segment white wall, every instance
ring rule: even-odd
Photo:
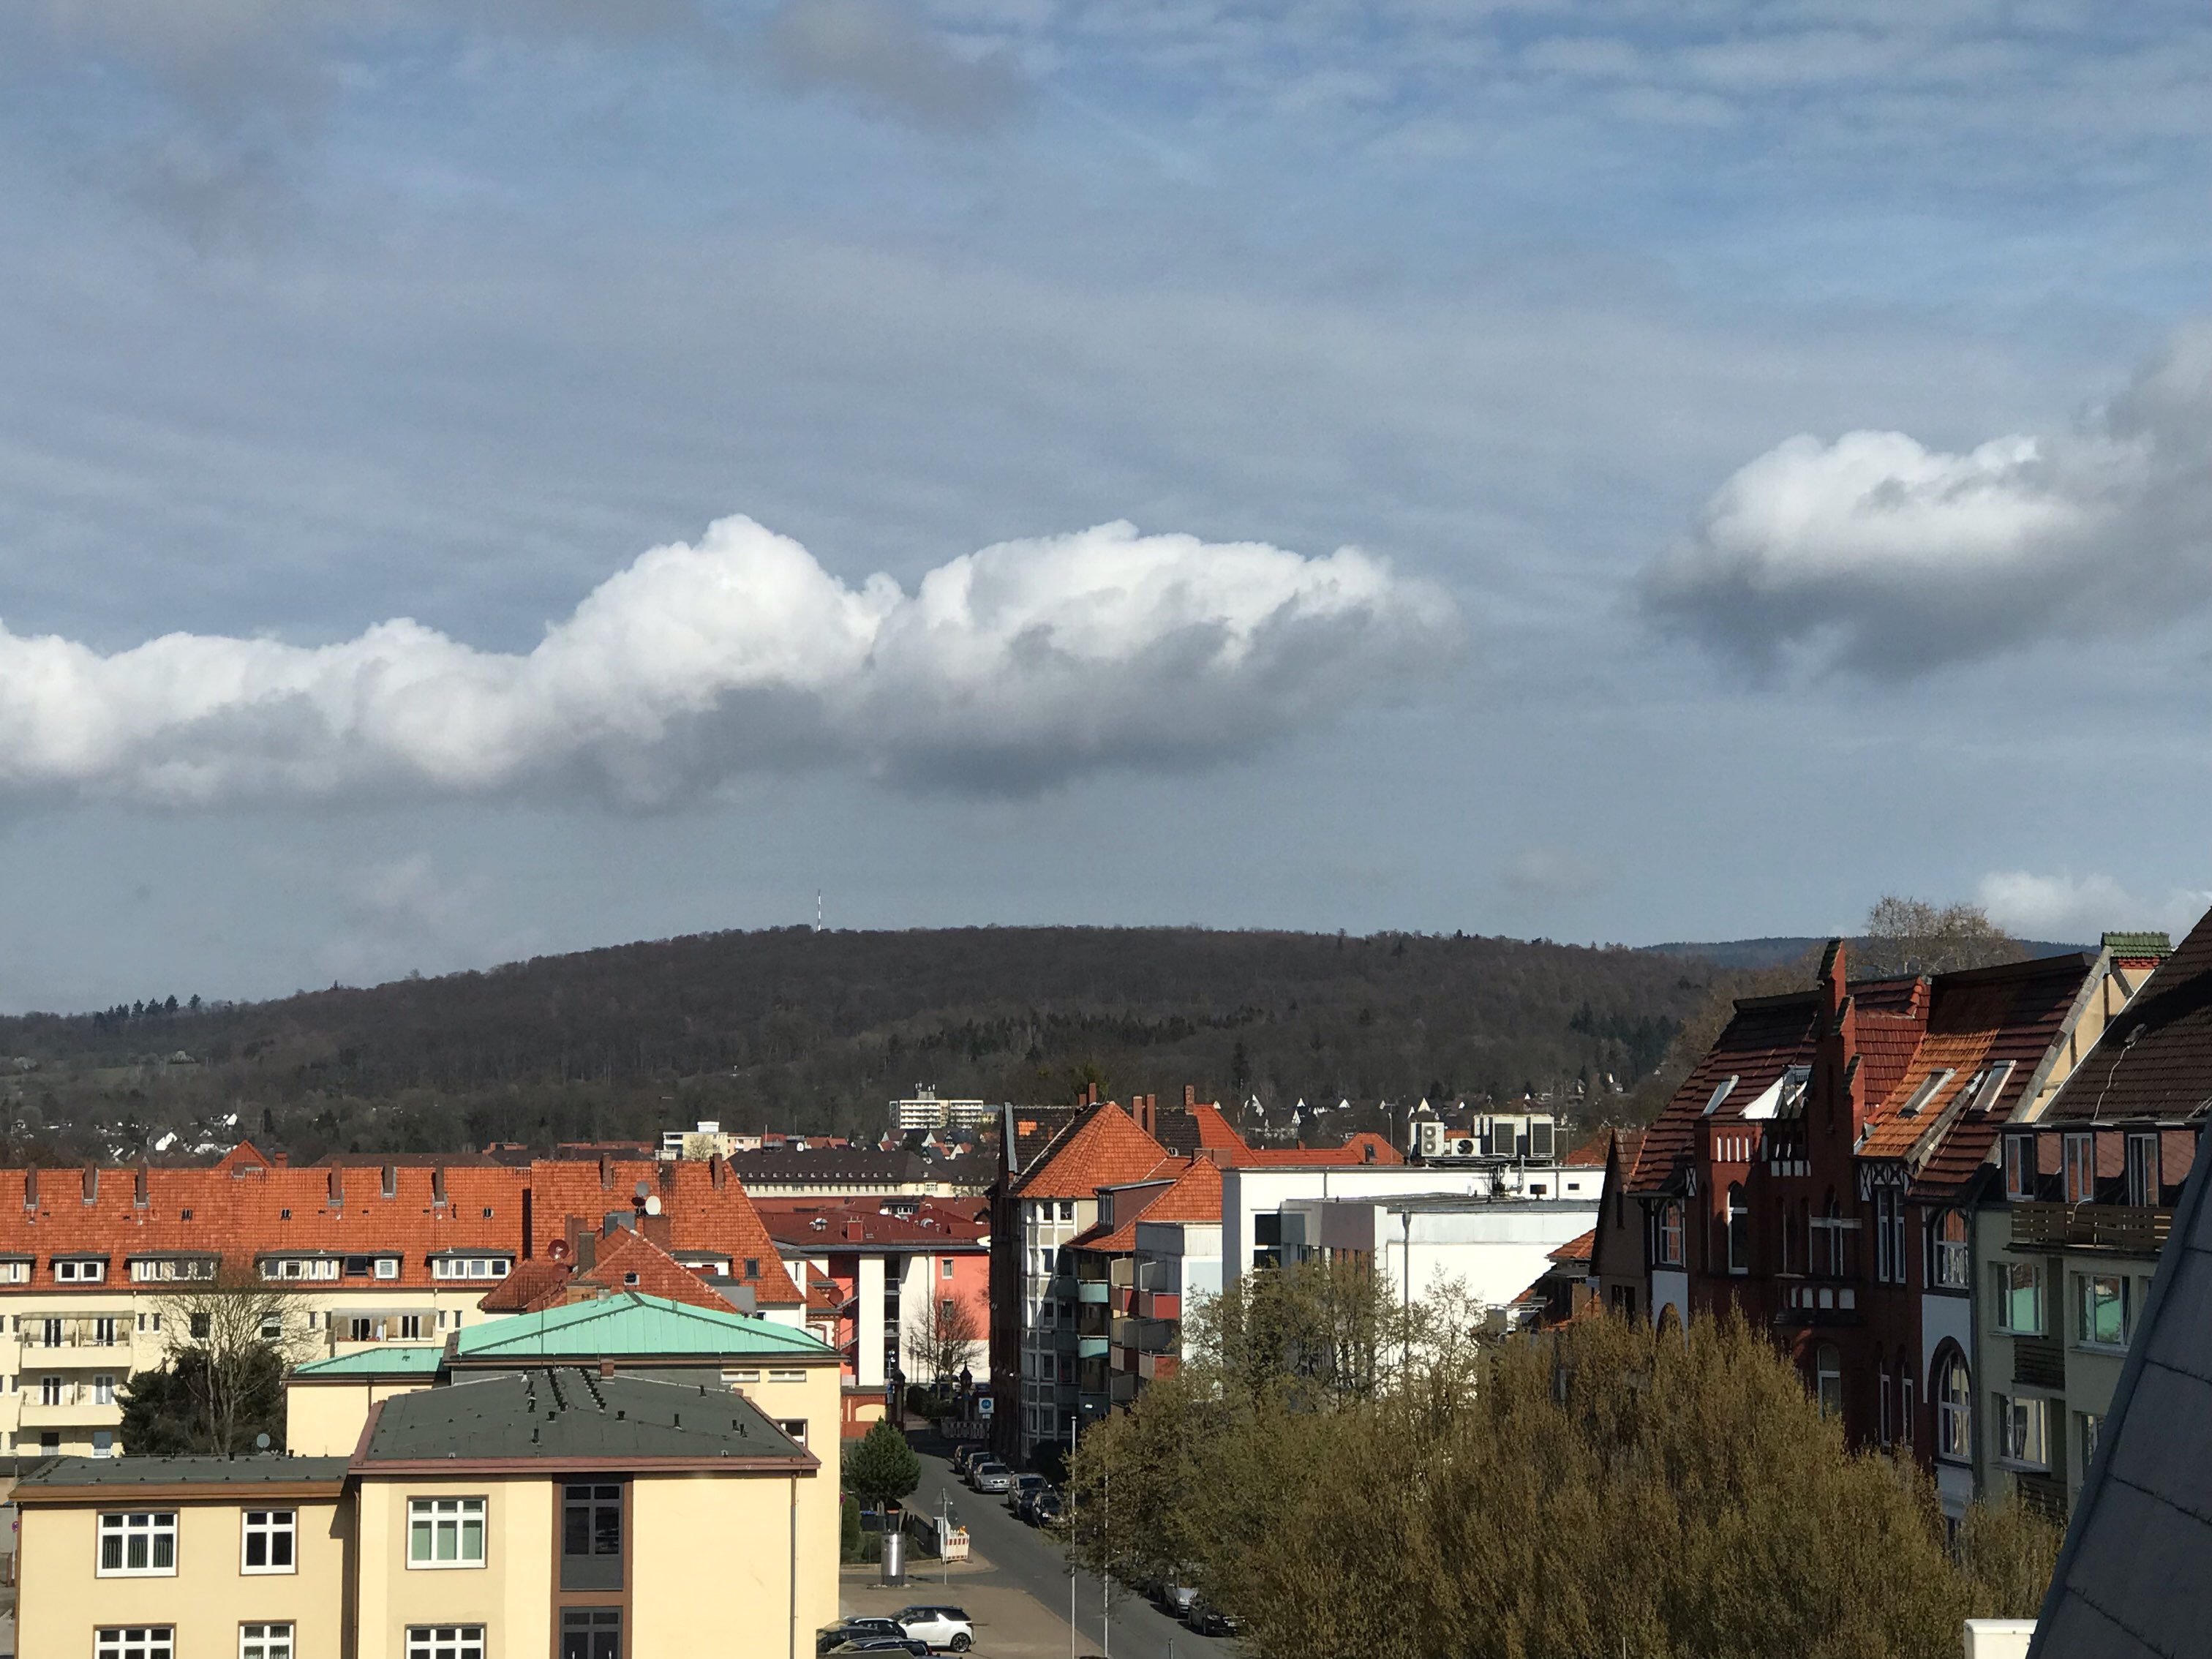
[[[1285,1212],[1304,1217],[1309,1242],[1326,1249],[1368,1252],[1395,1295],[1407,1300],[1426,1300],[1454,1285],[1492,1308],[1511,1302],[1548,1270],[1550,1254],[1595,1224],[1597,1200],[1496,1200],[1472,1197],[1449,1208],[1432,1207],[1434,1201],[1294,1201]]]

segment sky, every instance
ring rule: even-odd
[[[2190,924],[2212,899],[2205,703],[2212,682],[2212,14],[2178,3],[1427,0],[22,0],[0,23],[0,1008],[83,1008],[149,996],[258,997],[681,933],[811,922],[867,927],[1068,922],[1477,932],[1632,943],[1848,930],[1884,892],[1972,901],[2035,938]]]

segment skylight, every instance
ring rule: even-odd
[[[1797,1115],[1810,1079],[1810,1066],[1794,1066],[1788,1068],[1741,1113],[1743,1119],[1757,1121]]]
[[[1916,1115],[1927,1105],[1955,1073],[1955,1068],[1937,1068],[1928,1075],[1900,1109],[1900,1115],[1909,1116]]]
[[[1704,1110],[1704,1115],[1711,1115],[1731,1093],[1738,1080],[1737,1075],[1731,1074],[1720,1081],[1714,1089]]]

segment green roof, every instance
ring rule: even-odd
[[[2102,936],[2102,945],[2118,955],[2170,955],[2173,949],[2168,934],[2163,931],[2143,931],[2140,932],[2106,932]]]
[[[380,1376],[433,1376],[444,1359],[442,1346],[385,1346],[302,1364],[295,1367],[292,1375],[313,1380]]]
[[[754,1315],[708,1309],[631,1291],[492,1321],[463,1328],[453,1340],[456,1358],[499,1363],[524,1359],[594,1359],[602,1356],[769,1357],[804,1361],[836,1358],[836,1352],[806,1333]]]
[[[360,1462],[368,1468],[380,1462],[439,1460],[665,1458],[706,1459],[744,1458],[806,1459],[810,1455],[740,1394],[721,1388],[618,1376],[601,1377],[587,1368],[551,1365],[395,1396],[380,1407]]]

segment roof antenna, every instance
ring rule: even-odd
[[[823,908],[822,890],[817,886],[817,915],[814,930],[818,933],[823,931]]]

